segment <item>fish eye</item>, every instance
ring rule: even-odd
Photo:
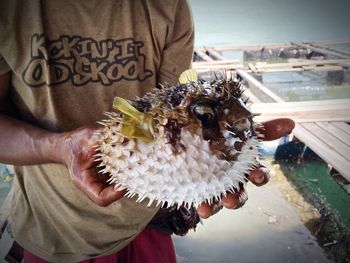
[[[212,105],[205,103],[197,103],[199,104],[195,104],[192,108],[192,112],[196,118],[202,122],[203,123],[209,123],[216,119],[216,112],[213,107]]]

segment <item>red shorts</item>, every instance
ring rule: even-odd
[[[174,248],[171,237],[170,235],[163,233],[158,230],[150,228],[146,228],[129,244],[121,250],[111,255],[99,257],[92,259],[82,261],[79,263],[159,263],[176,263],[176,257]],[[48,262],[36,256],[25,250],[24,251],[23,257],[24,263],[46,263]]]

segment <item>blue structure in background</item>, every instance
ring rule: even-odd
[[[11,188],[14,175],[7,165],[1,164],[0,165],[0,207],[3,202]]]
[[[270,157],[275,155],[277,149],[282,145],[289,143],[289,138],[288,136],[284,136],[286,137],[282,137],[279,141],[278,144],[271,146],[267,146],[261,145],[259,148],[259,152],[265,157]]]

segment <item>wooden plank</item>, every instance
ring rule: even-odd
[[[217,64],[219,65],[200,66],[193,66],[193,68],[197,70],[199,72],[203,72],[215,70],[225,70],[229,71],[231,70],[242,69],[244,68],[243,65],[239,64],[231,64],[223,65]]]
[[[226,58],[224,57],[217,51],[213,48],[205,47],[206,51],[209,52],[210,56],[211,56],[215,59],[220,60],[226,60]]]
[[[197,69],[195,68],[198,73],[209,73],[215,71],[219,71],[217,70],[221,71],[223,70],[230,71],[234,71],[238,69],[243,69],[242,67],[233,65],[230,67],[224,67],[208,68],[201,68]]]
[[[350,146],[346,144],[345,144],[332,134],[325,130],[320,126],[315,123],[306,123],[302,125],[305,128],[316,136],[321,141],[329,146],[329,149],[341,155],[350,162]]]
[[[291,108],[287,107],[273,107],[273,103],[257,103],[252,106],[255,112],[262,114],[299,114],[317,113],[324,112],[333,112],[334,114],[338,114],[342,111],[348,111],[350,110],[349,106],[339,105],[326,105],[328,106],[321,108],[323,107],[314,106],[312,105],[304,108],[300,107]],[[272,105],[269,108],[268,105]],[[268,104],[265,106],[263,105]],[[350,120],[350,115],[349,118]]]
[[[290,102],[272,103],[268,103],[256,104],[254,107],[258,110],[264,112],[285,111],[285,108],[291,112],[304,111],[330,110],[334,110],[349,109],[350,107],[350,99],[335,99],[333,100],[326,100],[308,101]]]
[[[257,114],[258,114],[265,117],[263,118],[268,118],[268,117],[272,118],[277,117],[286,117],[294,119],[299,122],[311,122],[311,121],[315,122],[340,121],[347,122],[350,120],[350,116],[345,114],[350,114],[350,110],[336,111],[319,111],[297,112],[262,112],[254,110],[254,105],[252,105],[252,111]]]
[[[269,44],[265,45],[235,45],[237,46],[229,45],[222,46],[208,47],[205,48],[214,48],[217,51],[221,52],[226,51],[254,51],[264,49],[279,49],[291,47],[291,45],[289,44]],[[202,50],[200,51],[205,51],[205,49],[204,47],[198,49]]]
[[[315,122],[326,122],[330,121],[335,122],[346,122],[350,121],[350,110],[345,110],[347,111],[342,110],[344,111],[324,111],[312,112],[302,113],[304,112],[296,113],[264,113],[254,118],[258,121],[265,121],[278,118],[289,118],[293,119],[296,123]],[[251,110],[255,113],[258,113],[253,110]]]
[[[263,48],[268,49],[281,49],[293,47],[294,46],[288,43],[278,44],[274,43],[276,44],[270,44],[250,45],[227,45],[219,46],[211,47],[213,46],[202,47],[198,47],[199,50],[204,51],[208,48],[214,49],[219,52],[228,51],[255,51],[263,49]],[[322,45],[345,45],[350,44],[350,40],[328,40],[324,41],[312,41],[312,43],[314,43]]]
[[[288,67],[282,68],[277,68],[279,67],[268,69],[256,69],[256,72],[253,73],[263,73],[284,72],[295,72],[312,71],[316,72],[331,71],[340,71],[344,69],[344,67],[340,66],[324,66],[320,67],[314,66],[304,66],[306,67],[301,67],[291,68],[293,67],[287,68]],[[250,67],[245,67],[242,65],[236,66],[236,64],[229,64],[227,65],[223,64],[221,68],[221,69],[226,70],[232,70],[236,68],[242,69],[248,73],[254,72],[248,68]],[[211,71],[211,68],[209,64],[208,67],[204,67],[204,66],[200,67],[201,72]],[[204,62],[194,62],[197,63],[206,63]]]
[[[344,67],[342,66],[304,66],[300,67],[294,67],[286,68],[288,67],[281,68],[275,67],[277,68],[265,69],[257,69],[257,72],[261,73],[278,72],[293,72],[312,71],[318,72],[329,71],[339,71],[344,70]]]
[[[273,113],[294,112],[292,113],[301,112],[315,111],[340,110],[345,110],[350,109],[350,99],[336,99],[332,100],[328,100],[310,101],[292,102],[270,103],[262,103],[253,105],[255,111],[261,113]]]
[[[321,122],[334,121],[350,121],[350,99],[339,99],[335,100],[308,101],[298,102],[270,103],[256,103],[251,106],[252,111],[257,114],[262,114],[255,119],[262,121],[275,118],[280,118],[287,117],[292,119],[297,122],[316,122],[323,121]],[[341,124],[335,123],[335,125],[343,125],[339,128],[346,132],[350,133],[350,128],[345,124],[339,123]]]
[[[314,134],[304,127],[304,124],[297,124],[293,132],[296,137],[302,141],[316,153],[324,160],[332,166],[341,174],[348,180],[350,180],[350,164],[349,160],[338,154],[330,149],[328,144],[321,142]]]
[[[344,39],[342,40],[331,40],[315,41],[310,41],[306,40],[303,42],[310,42],[322,45],[345,45],[350,44],[350,39]]]
[[[205,52],[198,49],[195,49],[196,54],[202,59],[205,61],[214,61],[214,59],[207,55]]]
[[[244,79],[248,82],[262,91],[274,100],[274,101],[279,102],[284,102],[284,100],[280,97],[271,91],[267,88],[260,82],[250,75],[250,74],[243,70],[237,69],[236,72]]]
[[[237,68],[243,68],[243,65],[239,64],[239,61],[237,60],[224,60],[226,61],[219,60],[221,61],[203,62],[194,62],[192,63],[192,67],[198,71],[203,71],[203,70],[207,71],[214,70],[233,70]]]
[[[201,61],[193,62],[192,65],[197,66],[203,66],[210,67],[212,65],[217,65],[234,64],[240,64],[242,63],[238,60],[234,59],[235,60],[223,60],[209,61],[211,62],[205,61]]]
[[[243,94],[248,98],[249,98],[250,101],[254,103],[262,103],[262,101],[252,93],[249,89],[250,88],[247,88],[245,89]]]
[[[307,44],[303,44],[294,42],[291,42],[291,44],[297,47],[300,47],[314,51],[325,55],[329,55],[341,58],[348,58],[348,56],[345,56],[337,52],[336,52],[322,48],[315,47]]]
[[[346,98],[344,99],[331,99],[323,100],[303,101],[294,101],[279,103],[261,104],[261,106],[265,106],[264,105],[268,107],[272,106],[281,107],[307,107],[311,105],[316,105],[320,106],[329,105],[342,105],[350,107],[350,98]]]
[[[350,134],[348,133],[347,133],[333,124],[333,122],[317,122],[316,125],[320,127],[324,130],[331,134],[335,137],[340,141],[346,145],[350,146]],[[347,126],[349,126],[348,124]]]
[[[312,42],[304,41],[304,43],[315,47],[318,48],[326,49],[327,50],[338,53],[338,54],[343,55],[343,56],[348,58],[350,57],[350,53],[339,49],[333,48],[323,45]]]
[[[333,122],[333,125],[345,132],[345,133],[350,134],[350,125],[346,123],[342,122]]]
[[[304,63],[300,63],[296,64],[282,63],[277,63],[261,65],[255,65],[255,70],[260,73],[269,72],[289,72],[312,71],[339,71],[344,69],[344,66],[339,66],[330,65],[332,66],[323,65],[318,62],[311,62],[315,65],[303,65]],[[248,68],[250,67],[245,67],[241,64],[238,64],[236,60],[232,60],[232,63],[228,63],[220,61],[211,61],[209,62],[205,61],[193,62],[194,67],[209,69],[212,67],[217,67],[217,65],[221,65],[222,69],[226,69],[228,70],[234,68],[238,68],[243,69],[247,72],[254,72]]]
[[[332,65],[339,66],[339,65],[348,67],[350,64],[350,59],[334,59],[330,60],[306,60],[294,62],[282,63],[263,63],[265,64],[257,63],[255,66],[258,70],[276,68],[291,68],[295,67],[312,66],[319,66]]]
[[[302,102],[295,102],[273,103],[256,103],[251,106],[251,108],[254,113],[261,114],[261,116],[257,117],[260,121],[275,118],[286,117],[291,118],[297,122],[316,122],[323,121],[321,122],[334,121],[350,121],[350,99],[340,99],[338,100],[310,101]]]

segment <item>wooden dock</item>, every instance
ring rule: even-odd
[[[294,136],[301,140],[325,161],[335,169],[345,178],[350,182],[350,124],[350,98],[327,100],[295,102],[285,102],[281,97],[274,93],[260,81],[253,77],[251,73],[258,74],[268,72],[277,72],[316,71],[344,71],[350,69],[350,52],[335,48],[336,45],[346,45],[350,46],[350,40],[342,40],[340,41],[305,41],[302,43],[291,42],[287,44],[273,44],[275,45],[203,47],[195,48],[195,57],[200,60],[193,62],[193,66],[199,73],[203,73],[218,70],[235,70],[240,77],[245,80],[247,85],[255,87],[265,94],[274,102],[272,103],[264,103],[254,94],[248,88],[245,93],[253,103],[251,107],[253,112],[259,114],[255,119],[258,121],[263,121],[274,118],[287,117],[293,119],[296,123],[296,127],[293,132]],[[274,50],[272,51],[294,50],[302,50],[304,54],[316,54],[321,59],[293,58],[281,63],[253,62],[248,63],[235,59],[228,59],[222,54],[232,51],[259,51]]]
[[[328,46],[341,45],[350,45],[350,40],[343,40],[341,41],[321,41],[317,42],[313,41],[305,41],[302,43],[291,42],[287,44],[259,45],[249,46],[239,46],[201,47],[195,49],[195,56],[207,63],[194,62],[193,66],[200,72],[204,72],[213,69],[221,69],[234,70],[241,69],[250,72],[260,73],[267,72],[296,71],[337,71],[350,68],[350,51],[345,51]],[[327,59],[318,60],[302,58],[296,59],[291,59],[286,63],[264,63],[258,62],[245,65],[240,60],[228,60],[222,55],[224,52],[251,51],[268,52],[272,50],[280,53],[286,50],[303,50],[310,55],[313,52],[324,55]]]
[[[296,122],[296,126],[292,134],[303,142],[324,160],[340,173],[345,178],[350,182],[350,125],[345,122],[350,122],[350,99],[336,99],[334,100],[323,100],[317,101],[295,102],[273,103],[254,103],[252,106],[252,112],[262,114],[254,119],[257,121],[263,121],[275,118],[287,117],[292,119]]]
[[[296,137],[302,141],[318,155],[340,173],[344,177],[350,182],[350,125],[344,122],[309,122],[307,123],[298,123],[298,124],[293,132]]]

